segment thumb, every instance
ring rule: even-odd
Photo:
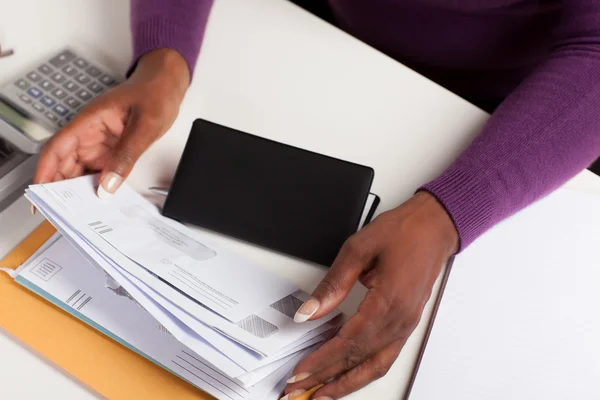
[[[294,317],[294,321],[298,323],[304,322],[310,319],[314,320],[326,315],[332,311],[343,302],[363,271],[371,264],[375,257],[375,253],[368,244],[370,241],[362,240],[363,230],[348,239],[341,249],[330,269],[313,293],[311,297],[305,301],[303,305],[299,308]]]
[[[98,191],[98,197],[105,199],[110,197],[115,194],[118,189],[129,175],[138,159],[153,142],[157,136],[151,126],[144,126],[143,118],[137,117],[130,117],[120,140],[113,150],[112,154],[107,163],[100,176]]]

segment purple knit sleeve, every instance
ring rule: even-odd
[[[552,51],[547,60],[511,94],[492,116],[480,134],[460,157],[440,177],[420,188],[433,194],[447,209],[459,233],[461,251],[483,233],[497,223],[552,191],[592,163],[600,154],[600,2],[587,0],[564,0],[563,11]]]
[[[186,61],[192,75],[196,64],[213,0],[130,0],[131,12],[131,27],[133,43],[133,55],[132,64],[128,71],[128,75],[134,70],[139,58],[149,51],[161,48],[169,48],[178,51]]]

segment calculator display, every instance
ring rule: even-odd
[[[53,133],[41,125],[24,115],[8,104],[0,100],[0,118],[6,121],[19,130],[27,135],[32,139],[36,141],[41,141],[50,137]]]

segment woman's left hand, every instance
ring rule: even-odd
[[[328,273],[311,296],[298,311],[295,318],[297,322],[318,319],[335,309],[345,298],[357,280],[367,287],[368,291],[355,314],[343,326],[335,336],[297,365],[285,391],[289,399],[318,384],[328,382],[312,395],[310,399],[338,399],[359,389],[385,375],[396,359],[408,338],[419,322],[422,312],[431,294],[433,286],[444,264],[458,249],[458,234],[449,216],[441,204],[428,192],[420,192],[396,209],[383,213],[345,243]]]

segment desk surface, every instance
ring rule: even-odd
[[[393,207],[409,197],[419,185],[435,177],[463,150],[489,117],[482,111],[389,58],[283,0],[252,2],[241,0],[216,0],[194,79],[177,120],[169,132],[143,156],[132,173],[129,183],[146,196],[148,186],[167,184],[173,175],[193,120],[198,117],[311,150],[371,166],[376,170],[373,190],[383,198],[379,211]],[[74,0],[56,0],[52,2],[0,0],[0,44],[15,48],[15,55],[0,61],[0,82],[28,67],[35,59],[73,43],[121,72],[127,68],[131,51],[127,2],[120,0],[78,2]],[[24,399],[46,397],[69,399],[97,398],[95,394],[20,344],[18,340],[0,331],[1,376],[0,397]],[[404,395],[431,313],[431,301],[420,323],[387,376],[347,398],[397,399]],[[314,288],[325,273],[323,269],[223,237],[212,235],[221,243],[308,291]],[[0,258],[41,222],[40,217],[31,217],[22,198],[0,215]],[[580,189],[600,192],[600,180],[590,173],[584,172],[567,185]],[[357,287],[341,309],[352,313],[364,293]]]

